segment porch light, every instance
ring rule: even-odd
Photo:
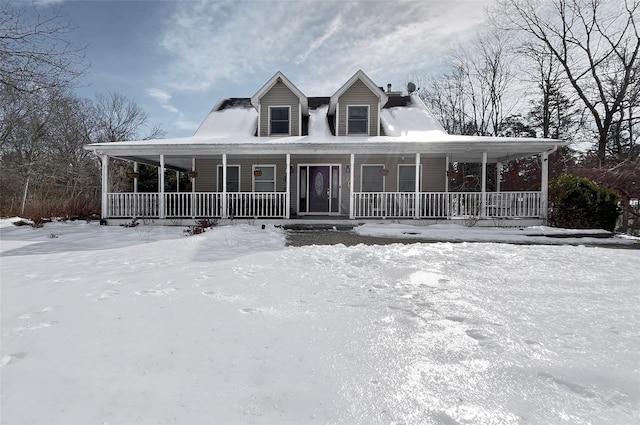
[[[199,174],[195,171],[192,171],[188,172],[188,177],[193,179],[197,177],[198,175]]]
[[[388,169],[384,168],[380,170],[380,173],[383,177],[388,175],[389,171]]]

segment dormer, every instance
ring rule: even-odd
[[[386,103],[389,97],[360,69],[330,98],[329,115],[334,117],[337,136],[380,136],[380,110]]]
[[[250,100],[258,112],[258,124],[257,133],[259,137],[277,136],[281,137],[302,135],[302,116],[308,114],[308,104],[306,96],[279,70]]]

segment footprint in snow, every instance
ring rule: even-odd
[[[3,356],[1,362],[0,360],[0,365],[2,366],[6,366],[17,362],[25,358],[27,358],[26,357],[28,353],[24,352],[17,352],[19,353],[14,353]]]
[[[24,320],[32,318],[46,313],[52,310],[53,309],[59,307],[57,306],[49,306],[37,311],[28,313],[18,317],[21,319],[25,319]]]

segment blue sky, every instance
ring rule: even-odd
[[[391,82],[396,90],[404,87],[408,81],[437,69],[441,53],[455,42],[461,41],[485,21],[483,10],[490,0],[408,1],[395,0],[350,2],[342,1],[300,0],[208,1],[203,0],[163,1],[37,0],[41,7],[60,7],[76,28],[71,37],[75,43],[88,46],[86,53],[90,68],[77,93],[90,98],[96,92],[114,92],[126,94],[148,112],[150,122],[160,124],[169,137],[190,136],[215,103],[222,97],[250,97],[279,69],[307,96],[330,96],[360,68],[381,87]]]

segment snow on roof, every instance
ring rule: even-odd
[[[441,136],[446,133],[444,129],[433,116],[421,100],[415,96],[411,96],[411,104],[405,107],[395,107],[382,109],[380,113],[381,122],[386,135],[393,137],[397,137],[422,138],[422,136]],[[437,134],[432,133],[437,131]]]
[[[328,105],[326,105],[309,111],[309,137],[333,137],[327,121]]]
[[[206,136],[219,138],[233,136],[252,136],[256,133],[258,113],[254,108],[235,107],[216,111],[211,111],[197,130],[194,135],[196,137]]]

